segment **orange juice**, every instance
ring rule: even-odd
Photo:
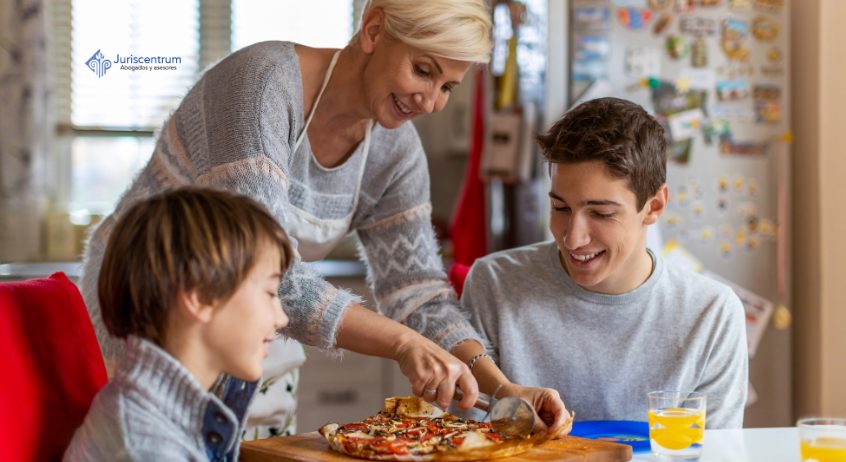
[[[818,437],[814,439],[802,440],[800,445],[802,461],[831,462],[846,462],[846,439],[830,437]]]
[[[705,422],[705,410],[678,408],[666,408],[658,410],[649,410],[648,415],[651,440],[666,449],[675,450],[683,450],[694,444],[701,444],[704,436]]]

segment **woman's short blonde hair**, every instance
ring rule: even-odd
[[[483,0],[368,0],[363,9],[362,18],[374,9],[381,8],[384,13],[384,28],[392,36],[408,45],[448,59],[480,63],[489,63],[492,46],[490,13]],[[357,40],[359,34],[355,34],[353,41]]]

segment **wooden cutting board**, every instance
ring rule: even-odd
[[[318,461],[323,462],[347,462],[359,460],[330,450],[324,438],[316,432],[286,437],[275,437],[241,443],[240,451],[240,461],[245,462]],[[548,441],[522,454],[508,458],[496,459],[503,462],[553,461],[574,462],[619,462],[631,460],[632,454],[631,447],[627,445],[568,436],[561,439]]]

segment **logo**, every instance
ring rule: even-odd
[[[106,59],[104,55],[99,48],[86,62],[86,66],[94,72],[100,79],[105,75],[106,71],[112,67],[112,61]]]

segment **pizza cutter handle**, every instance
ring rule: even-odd
[[[478,409],[488,412],[490,408],[491,402],[490,398],[486,395],[480,392],[479,396],[473,406]],[[453,400],[460,401],[464,396],[462,391],[460,388],[456,388]]]

